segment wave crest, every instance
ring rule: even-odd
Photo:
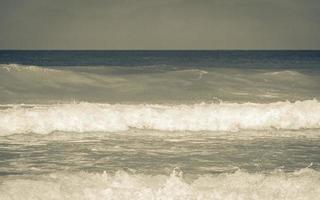
[[[29,65],[11,64],[0,64],[0,69],[2,69],[8,72],[59,72],[59,70],[52,69],[36,66]]]
[[[289,102],[279,102],[267,104],[246,103],[242,104],[232,103],[205,104],[183,105],[144,105],[100,104],[84,103],[62,104],[43,106],[36,105],[32,107],[18,106],[8,108],[0,111],[0,135],[6,135],[21,133],[32,133],[47,134],[55,131],[78,132],[111,132],[124,131],[131,128],[142,129],[149,129],[167,131],[224,131],[257,130],[284,129],[288,130],[309,129],[320,128],[320,103],[316,100],[308,100],[291,103]]]

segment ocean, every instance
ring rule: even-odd
[[[0,55],[0,200],[69,199],[149,199],[157,200],[244,199],[248,200],[273,199],[319,199],[320,192],[320,51],[156,51],[9,51],[1,50]]]

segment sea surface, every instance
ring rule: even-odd
[[[189,200],[211,199],[224,200],[320,199],[320,51],[0,51],[0,200],[110,199]]]

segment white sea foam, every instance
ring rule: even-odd
[[[59,72],[59,70],[52,69],[40,67],[38,66],[27,65],[13,64],[0,64],[0,69],[3,69],[7,71],[8,72]]]
[[[316,100],[305,100],[307,101],[287,102],[279,102],[267,104],[246,103],[242,104],[234,103],[203,104],[185,105],[147,105],[97,104],[85,103],[63,104],[30,107],[18,106],[0,110],[0,135],[9,135],[19,133],[32,133],[47,134],[55,131],[76,132],[111,132],[124,131],[131,128],[140,129],[148,129],[166,131],[228,131],[251,130],[268,130],[275,129],[286,130],[315,129],[320,128],[320,103]]]
[[[302,74],[296,71],[285,70],[281,71],[269,72],[265,73],[265,75],[281,75],[281,76],[285,75],[289,75],[293,76],[302,75]]]
[[[0,186],[0,199],[4,200],[21,199],[25,200],[42,199],[76,199],[80,200],[89,199],[95,200],[104,199],[124,200],[129,199],[186,200],[215,199],[220,200],[224,199],[233,200],[245,199],[249,200],[253,199],[257,200],[298,199],[310,200],[318,199],[320,195],[320,173],[310,169],[304,169],[291,173],[285,173],[279,172],[267,175],[263,174],[251,174],[239,171],[231,174],[209,175],[203,175],[192,181],[187,181],[182,177],[180,173],[173,172],[170,176],[159,175],[155,176],[145,175],[131,175],[124,172],[119,172],[114,175],[102,174],[79,173],[71,174],[54,174],[43,176],[33,177],[32,179],[22,178],[5,180]]]

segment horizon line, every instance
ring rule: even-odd
[[[320,49],[0,49],[0,51],[320,51]]]

